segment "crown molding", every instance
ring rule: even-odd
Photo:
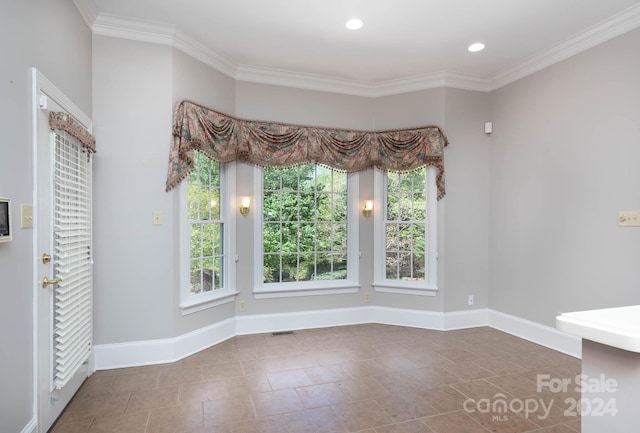
[[[92,0],[73,0],[74,4],[89,28],[92,29],[94,23],[99,14],[99,11],[94,1]]]
[[[94,34],[171,46],[238,81],[266,84],[374,98],[441,87],[449,87],[484,92],[490,92],[534,73],[636,28],[640,27],[640,5],[634,6],[556,45],[549,50],[531,57],[523,62],[501,72],[490,80],[466,74],[449,71],[444,71],[379,82],[370,82],[271,68],[239,64],[217,53],[172,25],[156,22],[137,20],[104,13],[99,13],[93,0],[74,0],[76,6]]]
[[[187,35],[180,30],[176,30],[174,35],[173,46],[177,49],[194,58],[228,76],[235,79],[236,77],[238,67],[233,61],[222,56],[210,49],[203,44]]]
[[[174,25],[149,21],[134,20],[112,14],[100,13],[97,17],[93,25],[92,30],[95,35],[104,36],[165,45],[173,46],[174,37],[176,32]]]
[[[488,91],[492,91],[532,74],[552,65],[589,49],[634,29],[640,27],[640,4],[629,8],[614,16],[593,26],[582,32],[558,44],[544,52],[531,57],[523,62],[500,73],[491,80]]]

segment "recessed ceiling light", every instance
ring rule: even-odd
[[[357,18],[352,18],[347,21],[345,25],[347,29],[352,30],[357,30],[363,27],[363,22],[361,19]]]
[[[468,48],[468,51],[473,52],[477,52],[482,50],[486,47],[485,46],[483,43],[477,42],[479,43],[475,43],[471,44]]]

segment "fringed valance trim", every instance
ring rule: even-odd
[[[49,122],[51,130],[59,130],[64,131],[75,138],[78,139],[81,144],[90,151],[94,153],[96,152],[96,146],[95,139],[85,126],[79,122],[69,114],[65,112],[50,112],[49,118]]]
[[[179,184],[194,167],[194,151],[199,151],[222,163],[241,161],[263,167],[288,167],[310,163],[320,164],[344,172],[352,173],[376,167],[382,170],[406,172],[425,166],[434,166],[437,170],[438,200],[445,196],[445,184],[443,152],[449,141],[439,127],[431,126],[374,132],[318,127],[239,119],[207,108],[192,102],[183,100],[179,102],[175,110],[173,126],[173,140],[170,151],[166,191],[170,190]]]

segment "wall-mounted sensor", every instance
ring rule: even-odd
[[[491,134],[492,132],[492,122],[485,122],[484,126],[484,130],[485,134]]]

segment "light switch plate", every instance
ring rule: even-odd
[[[620,211],[618,214],[618,226],[623,227],[640,227],[640,211]]]
[[[20,214],[21,228],[33,228],[33,206],[29,204],[21,204],[20,209]]]
[[[152,219],[153,225],[162,225],[163,223],[163,215],[161,211],[154,211],[152,215]]]

